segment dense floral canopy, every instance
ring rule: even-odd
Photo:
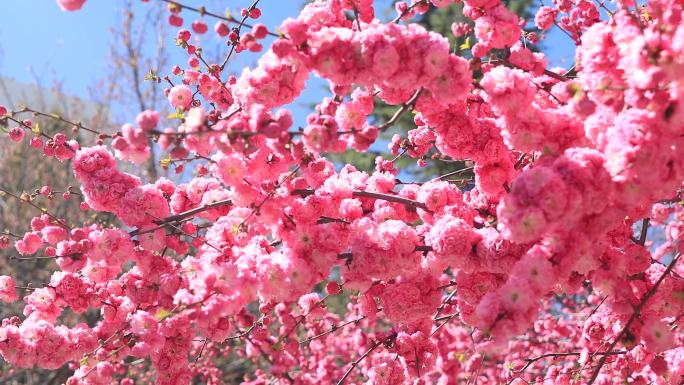
[[[276,34],[259,22],[258,0],[238,17],[217,21],[214,32],[228,41],[230,53],[223,63],[207,63],[191,37],[208,33],[207,13],[170,0],[168,22],[177,28],[177,44],[187,51],[189,64],[175,67],[169,76],[152,75],[166,91],[178,121],[174,129],[159,129],[159,112],[145,111],[115,134],[80,143],[67,134],[43,132],[17,112],[0,107],[13,141],[63,162],[69,159],[83,198],[82,209],[114,214],[112,223],[69,223],[47,211],[27,220],[28,233],[0,232],[0,247],[14,247],[20,258],[53,257],[58,267],[43,287],[28,288],[22,317],[4,319],[0,328],[0,355],[13,366],[56,369],[68,363],[75,371],[66,384],[161,384],[219,383],[227,362],[247,362],[242,384],[514,384],[682,384],[684,380],[684,269],[678,249],[684,230],[684,2],[677,0],[655,0],[643,5],[627,0],[606,4],[584,0],[558,0],[537,10],[533,30],[499,0],[464,0],[463,12],[473,23],[452,25],[452,33],[476,38],[467,55],[457,56],[446,37],[411,22],[413,15],[453,4],[453,0],[397,2],[397,18],[388,24],[377,20],[372,0],[317,0],[306,5],[297,19],[285,19]],[[401,114],[412,114],[417,127],[388,143],[395,159],[378,158],[372,174],[344,165],[338,167],[323,155],[350,149],[365,153]],[[474,181],[461,186],[447,180],[448,174],[423,183],[402,180],[395,158],[410,157],[420,164],[433,155],[474,163]],[[179,185],[165,178],[146,182],[120,168],[122,161],[140,165],[151,157],[150,137],[169,155],[161,161],[165,168],[178,161],[198,161],[195,177]],[[549,68],[544,54],[529,49],[549,28],[561,28],[577,45],[573,68]],[[297,99],[312,74],[330,81],[330,96],[320,101],[306,122],[295,122],[285,105]],[[230,77],[225,67],[231,56],[246,50],[263,53],[256,66]],[[22,289],[12,276],[0,276],[0,302],[16,302]],[[386,123],[370,120],[376,100],[396,106],[397,116]],[[95,323],[65,324],[59,319],[66,312],[99,314]],[[3,197],[30,204],[34,196],[2,190]],[[86,0],[57,0],[62,9],[76,12]],[[649,227],[665,234],[657,246],[647,240]],[[337,296],[345,302],[341,313],[327,304]],[[261,44],[268,35],[278,36],[269,48]],[[188,31],[182,17],[196,17]],[[51,185],[39,192],[51,196]]]

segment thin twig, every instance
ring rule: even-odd
[[[607,350],[609,352],[613,351],[616,345],[620,342],[622,338],[627,332],[629,328],[639,315],[641,310],[652,296],[653,296],[660,285],[675,266],[679,260],[681,254],[678,253],[673,259],[666,269],[653,286],[642,298],[641,300],[634,310],[634,312],[620,332],[611,344]],[[591,385],[594,383],[607,359],[607,355],[603,355],[599,361],[587,384],[587,385]]]
[[[395,333],[383,339],[377,341],[365,352],[356,360],[354,361],[344,374],[336,383],[336,385],[342,385],[346,380],[354,369],[368,356],[376,349],[380,346],[384,344],[390,343],[396,338],[397,334]]]

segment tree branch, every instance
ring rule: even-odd
[[[411,207],[415,207],[420,208],[426,211],[430,211],[424,203],[395,195],[357,190],[352,192],[352,196],[358,197],[376,199],[383,200],[396,203],[401,203]],[[313,195],[315,191],[311,189],[298,189],[291,191],[292,195],[296,195],[305,196]]]
[[[383,339],[377,341],[364,353],[356,360],[355,360],[340,379],[336,383],[336,385],[342,385],[346,380],[354,369],[367,357],[376,349],[381,345],[386,344],[392,343],[398,334],[394,333],[389,336]]]
[[[679,260],[681,254],[677,254],[657,281],[653,286],[643,297],[635,309],[633,313],[621,331],[611,344],[607,350],[609,352],[613,351],[617,344],[627,332],[629,328],[639,315],[641,311],[650,298],[654,295],[660,285],[675,266]],[[607,355],[603,355],[599,361],[587,384],[587,385],[591,385],[594,383],[607,359]]]

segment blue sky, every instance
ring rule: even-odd
[[[9,1],[4,5],[0,26],[0,75],[28,83],[34,82],[37,75],[43,84],[49,86],[57,82],[61,83],[66,93],[88,99],[90,87],[107,76],[107,59],[112,35],[110,29],[119,25],[121,0],[89,0],[80,12],[62,12],[54,0]],[[262,0],[260,4],[263,16],[259,21],[274,29],[287,17],[296,17],[304,0]],[[569,67],[572,63],[574,50],[568,38],[556,31],[551,33],[546,45],[551,64]],[[322,89],[324,82],[312,80],[311,89],[292,106],[296,122],[303,122],[310,109],[309,105],[324,96]],[[234,14],[239,14],[240,9],[251,4],[252,0],[183,0],[185,4],[196,6],[206,5],[207,9],[221,14],[227,7]],[[173,36],[168,36],[172,62],[184,64],[187,58],[172,42]],[[255,64],[257,56],[241,54],[239,60],[233,63],[231,70],[239,72],[242,66]],[[135,9],[142,15],[147,8],[164,6],[160,0],[151,0],[147,3],[133,0]],[[203,38],[209,48],[221,46],[211,31]],[[383,15],[392,1],[377,1],[378,15]],[[184,10],[185,26],[189,27],[190,22],[199,16]],[[212,27],[215,20],[207,16],[206,21]],[[132,120],[135,116],[128,116],[126,120]]]
[[[33,77],[27,68],[31,67],[47,81],[52,80],[54,76],[65,83],[66,91],[78,94],[86,93],[88,87],[101,77],[101,72],[106,70],[106,63],[111,37],[110,29],[118,25],[121,0],[89,0],[80,12],[63,12],[57,5],[55,0],[31,0],[29,1],[14,1],[4,5],[0,26],[0,73],[26,82],[33,81]],[[295,17],[299,11],[301,0],[283,1],[266,0],[263,9],[263,16],[259,21],[269,26],[277,26],[285,17]],[[220,3],[212,0],[184,0],[185,4],[197,6],[208,3],[207,9],[223,13],[225,6],[212,8],[211,3]],[[161,1],[153,0],[146,4],[138,0],[133,0],[135,9],[144,12],[147,8],[164,6]],[[239,16],[239,10],[252,2],[241,0],[222,1],[230,5],[229,10]],[[198,15],[189,11],[183,13],[186,28]],[[211,28],[216,19],[204,17]],[[206,40],[213,39],[213,33],[208,33]],[[181,55],[175,55],[180,60],[185,61]],[[173,36],[169,36],[171,45]]]
[[[34,83],[37,77],[45,87],[59,82],[66,93],[88,99],[90,95],[89,88],[94,86],[98,81],[106,78],[108,69],[108,58],[112,36],[111,29],[120,25],[122,0],[89,0],[80,12],[64,12],[57,5],[55,0],[33,0],[29,1],[15,1],[4,5],[0,26],[0,75],[26,83]],[[264,0],[263,15],[259,21],[272,28],[276,27],[287,17],[296,17],[301,7],[302,0],[284,1]],[[195,6],[206,5],[208,10],[222,13],[227,9],[238,16],[241,8],[248,6],[253,2],[246,0],[217,1],[213,0],[184,0],[184,4]],[[174,34],[170,34],[167,41],[172,63],[183,65],[188,58],[180,48],[173,45]],[[259,56],[251,54],[240,54],[230,69],[238,74],[242,67],[254,64]],[[161,1],[152,0],[148,3],[132,0],[137,14],[142,15],[151,7],[166,7]],[[203,39],[207,48],[220,47],[226,49],[211,30]],[[200,17],[197,13],[184,11],[185,27],[189,27],[192,20]],[[205,20],[212,29],[216,19],[205,16]],[[295,107],[298,117],[305,118],[304,109]],[[154,35],[149,38],[154,44]],[[150,43],[148,49],[155,49]],[[130,120],[135,117],[125,117]]]

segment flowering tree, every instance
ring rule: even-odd
[[[684,272],[678,247],[684,228],[681,188],[684,177],[684,3],[672,0],[655,0],[643,6],[627,0],[611,4],[566,0],[539,8],[534,21],[535,32],[524,32],[525,23],[498,0],[464,0],[463,13],[475,24],[453,24],[451,34],[476,38],[467,59],[454,55],[446,37],[411,23],[413,16],[454,2],[449,0],[397,2],[397,18],[387,24],[376,20],[371,0],[319,0],[308,4],[297,18],[284,20],[277,35],[263,24],[250,24],[261,15],[257,0],[237,18],[168,0],[169,23],[178,28],[176,43],[188,53],[188,66],[175,66],[170,74],[149,73],[148,78],[164,87],[179,123],[174,129],[158,130],[159,113],[145,110],[113,136],[74,122],[73,128],[93,133],[92,141],[70,139],[69,132],[44,132],[20,111],[0,110],[11,139],[44,155],[44,162],[69,162],[83,198],[80,209],[111,214],[109,223],[70,223],[35,201],[38,196],[2,188],[3,201],[32,206],[38,215],[25,221],[30,230],[3,230],[0,247],[15,249],[14,261],[46,257],[57,263],[48,283],[27,287],[10,276],[0,276],[0,300],[13,303],[25,291],[23,316],[2,320],[0,354],[12,367],[73,368],[68,384],[188,384],[192,383],[295,384],[661,384],[678,385],[684,382]],[[393,161],[404,156],[420,164],[434,151],[444,158],[474,162],[474,179],[464,187],[447,182],[447,174],[423,183],[401,180]],[[411,111],[417,127],[389,143],[394,159],[378,158],[372,175],[347,166],[338,169],[321,154],[347,150],[367,151],[381,133]],[[151,154],[151,138],[166,154],[161,167],[181,169],[192,164],[197,176],[180,185],[163,178],[148,183],[119,169],[118,161],[142,164]],[[551,28],[560,28],[577,44],[576,63],[571,69],[547,68],[545,56],[525,48]],[[302,92],[311,73],[330,81],[330,93],[297,131],[287,105]],[[209,63],[190,37],[207,33],[207,18],[217,19],[214,32],[228,40],[229,51],[220,63]],[[231,77],[226,68],[232,57],[244,51],[265,52],[255,67]],[[369,124],[376,97],[397,110],[385,123]],[[97,316],[81,324],[65,322],[65,313]],[[64,10],[77,11],[86,0],[57,0]],[[664,241],[655,246],[649,239],[649,229],[664,232]],[[268,50],[262,43],[268,34],[278,36]],[[190,30],[182,29],[185,17],[195,17]],[[46,194],[61,186],[45,186],[39,192]]]

